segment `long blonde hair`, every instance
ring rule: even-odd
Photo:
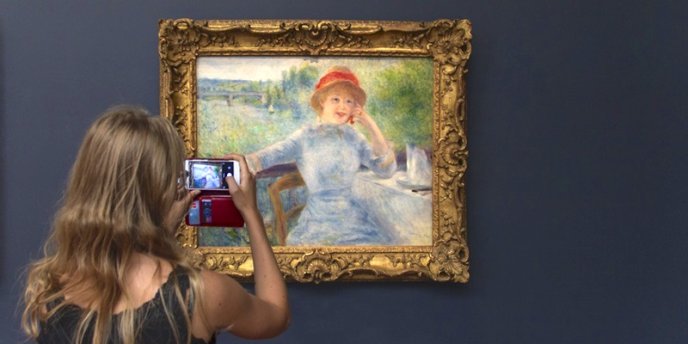
[[[44,257],[30,266],[24,298],[25,308],[22,319],[22,327],[27,334],[35,339],[40,333],[40,324],[66,305],[65,294],[78,294],[89,307],[85,309],[73,338],[78,343],[82,342],[88,326],[95,319],[93,343],[107,343],[112,326],[116,327],[123,342],[133,344],[137,330],[132,309],[126,309],[117,325],[112,323],[113,310],[119,300],[131,300],[126,290],[126,273],[134,253],[150,254],[177,266],[185,267],[192,280],[192,292],[198,288],[198,275],[185,261],[183,252],[175,240],[173,229],[164,228],[165,216],[177,197],[177,185],[183,166],[184,146],[174,127],[164,118],[151,116],[144,109],[131,106],[118,106],[108,110],[88,129],[72,168],[61,208],[56,214],[51,233],[44,247]],[[185,309],[184,295],[176,284],[176,296]],[[189,310],[184,315],[189,329],[186,342],[190,340]],[[172,322],[172,315],[165,309],[168,320]],[[52,303],[58,303],[54,308],[47,307]]]

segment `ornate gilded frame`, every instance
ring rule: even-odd
[[[198,56],[396,56],[431,57],[433,61],[434,85],[433,100],[432,205],[432,246],[376,247],[322,247],[276,246],[274,250],[281,270],[289,281],[314,282],[342,280],[423,280],[468,282],[469,251],[466,236],[466,203],[464,182],[468,156],[466,130],[466,64],[471,53],[471,23],[467,20],[440,20],[428,22],[271,20],[212,20],[166,19],[159,22],[160,85],[161,91],[160,100],[161,114],[176,126],[185,143],[188,156],[196,156],[196,87],[195,64]],[[252,277],[252,263],[249,247],[198,247],[197,228],[184,225],[178,231],[178,239],[182,247],[187,248],[198,264],[247,281]]]

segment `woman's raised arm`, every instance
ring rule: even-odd
[[[239,186],[231,176],[227,178],[230,193],[237,208],[244,218],[249,236],[254,268],[255,296],[247,292],[241,285],[229,277],[218,273],[207,271],[202,272],[203,285],[203,309],[208,330],[215,331],[225,329],[243,338],[266,338],[275,336],[283,332],[288,327],[290,316],[286,286],[267,238],[261,216],[257,208],[256,200],[255,181],[243,156],[231,154],[224,158],[240,161],[241,179]]]

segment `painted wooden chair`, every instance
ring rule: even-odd
[[[291,189],[305,185],[303,179],[298,171],[293,171],[281,176],[273,183],[268,188],[268,192],[274,213],[274,228],[280,245],[286,245],[287,227],[288,220],[296,216],[298,216],[305,205],[302,204],[296,205],[285,211],[280,195],[282,191]]]

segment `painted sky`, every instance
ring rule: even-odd
[[[316,59],[301,57],[282,57],[278,58],[270,57],[200,57],[197,61],[197,73],[204,78],[214,79],[243,80],[259,81],[264,80],[281,80],[282,72],[294,66],[298,66],[305,62],[312,62]]]
[[[250,57],[240,56],[231,57],[223,56],[209,56],[197,58],[197,78],[232,80],[265,81],[269,80],[278,81],[282,79],[282,72],[287,71],[292,67],[297,67],[307,64],[316,66],[322,71],[334,65],[341,65],[350,67],[363,83],[367,73],[372,73],[371,78],[378,71],[408,58],[393,58],[387,57],[383,58],[369,57],[305,57],[301,56],[295,57],[281,56],[277,57],[267,56]]]

